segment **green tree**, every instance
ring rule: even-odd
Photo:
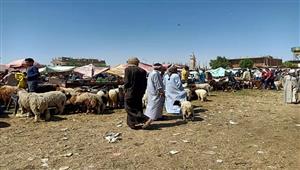
[[[249,68],[249,69],[253,68],[254,62],[250,59],[242,59],[239,63],[240,67],[243,68]]]
[[[287,61],[286,61],[282,63],[282,67],[287,68],[297,68],[297,64]]]
[[[226,57],[216,56],[218,57],[214,60],[210,60],[210,63],[209,63],[212,69],[215,69],[221,67],[225,69],[225,68],[229,67],[229,62]]]

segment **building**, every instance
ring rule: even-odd
[[[282,59],[273,58],[272,56],[263,56],[261,57],[255,57],[245,58],[229,59],[229,66],[232,68],[239,68],[240,66],[239,64],[241,60],[246,59],[250,59],[254,62],[254,66],[252,67],[258,67],[256,68],[265,67],[280,67],[282,64]]]
[[[104,66],[106,66],[106,62],[103,60],[94,59],[84,58],[79,58],[63,57],[59,57],[57,58],[53,58],[51,62],[54,66],[82,66],[90,64],[92,64],[99,67]]]

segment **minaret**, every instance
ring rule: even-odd
[[[294,60],[299,60],[300,58],[300,47],[295,47],[291,48],[291,50],[294,56]]]
[[[191,70],[195,70],[196,68],[196,58],[193,52],[191,56],[190,54],[190,68]]]

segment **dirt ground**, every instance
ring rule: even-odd
[[[0,121],[0,169],[88,169],[202,169],[206,170],[225,169],[300,169],[300,105],[287,105],[282,102],[282,92],[250,90],[236,92],[214,92],[207,102],[193,101],[197,117],[195,121],[186,123],[182,122],[179,117],[169,116],[170,120],[156,122],[151,130],[131,130],[125,125],[126,113],[122,110],[115,110],[113,114],[97,115],[83,115],[85,114],[55,116],[51,122],[34,123],[32,118],[17,118],[1,116]],[[104,138],[105,132],[118,132],[122,134],[122,139],[116,143],[108,143]],[[172,155],[169,151],[179,151]],[[123,120],[122,127],[117,126]]]

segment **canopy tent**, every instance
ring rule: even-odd
[[[88,77],[92,77],[99,74],[104,72],[108,70],[110,68],[108,67],[96,67],[96,66],[92,64],[88,64],[90,65],[87,65],[80,67],[75,68],[74,71],[75,72],[82,74],[84,76]]]
[[[67,72],[74,71],[72,70],[76,67],[74,66],[45,66],[47,67],[40,68],[39,71],[41,73],[58,73]]]
[[[15,69],[21,68],[19,69],[25,68],[26,64],[25,59],[20,59],[13,61],[5,65],[10,68],[17,68]],[[42,66],[42,65],[35,61],[34,64],[36,66],[39,68],[43,67]]]
[[[121,77],[124,77],[124,73],[125,75],[124,71],[127,66],[127,64],[120,64],[116,66],[111,68],[110,69],[106,71],[106,73],[114,75]]]
[[[112,68],[111,68],[107,71],[106,72],[106,73],[115,75],[120,77],[124,77],[125,73],[125,70],[128,65],[126,64],[120,64],[116,66]],[[152,71],[153,69],[151,65],[143,63],[139,63],[139,67],[143,69],[148,73]]]
[[[4,71],[8,69],[8,67],[6,65],[2,64],[0,64],[0,72],[6,72]]]
[[[224,68],[220,67],[219,68],[211,70],[208,71],[212,74],[213,77],[224,77],[225,75],[226,70]]]
[[[147,73],[151,72],[153,69],[152,65],[147,64],[143,63],[139,63],[139,67],[145,70],[146,72],[147,70]]]

